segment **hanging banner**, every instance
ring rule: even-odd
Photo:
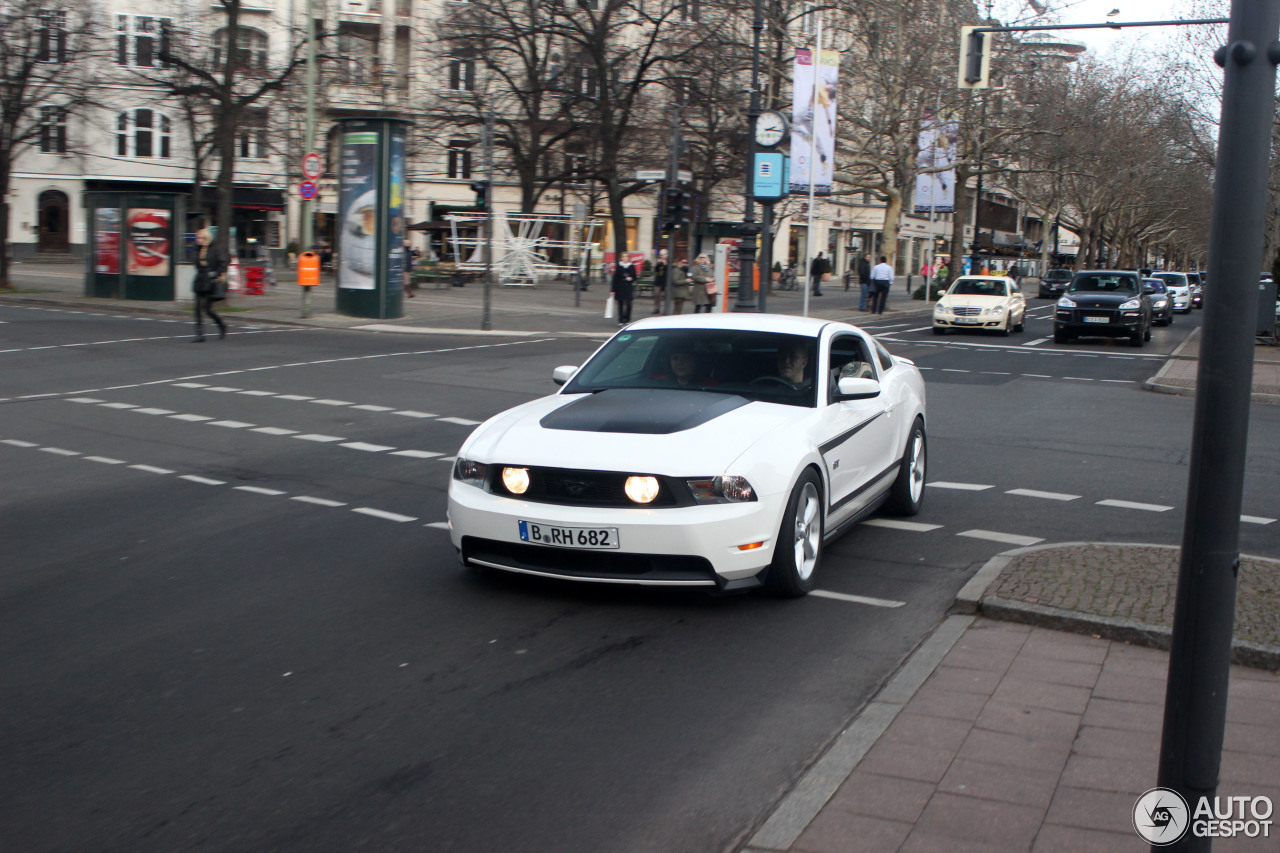
[[[931,211],[936,214],[953,212],[955,201],[955,165],[958,149],[958,123],[950,119],[936,117],[930,113],[925,116],[918,139],[917,169],[923,172],[917,174],[915,187],[914,210],[916,214],[927,214]]]
[[[794,193],[808,193],[812,179],[815,195],[830,195],[833,186],[839,54],[836,50],[822,50],[818,67],[813,64],[814,51],[800,47],[796,51],[793,74],[793,105],[790,176],[790,190]],[[816,73],[818,79],[816,110],[814,102]]]

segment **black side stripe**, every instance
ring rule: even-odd
[[[901,460],[897,460],[877,475],[871,478],[860,487],[833,504],[829,509],[827,514],[829,515],[837,511],[844,505],[857,498],[874,485],[879,482],[887,475],[896,473],[900,468],[901,464]]]
[[[866,420],[819,446],[819,453],[825,456],[829,451],[838,446],[885,414],[887,413],[882,410]]]

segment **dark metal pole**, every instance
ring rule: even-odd
[[[485,266],[483,290],[483,300],[481,330],[492,330],[491,315],[491,296],[493,265],[494,191],[493,178],[494,174],[493,157],[494,113],[491,104],[486,109],[483,146],[485,162],[485,182],[487,186],[486,195],[484,261]]]
[[[680,126],[681,111],[678,100],[673,109],[671,127],[669,161],[663,198],[664,206],[669,202],[671,192],[679,191],[679,165],[680,155],[683,147]],[[664,291],[662,313],[669,316],[672,312],[674,295],[672,291],[675,260],[676,233],[680,225],[677,221],[666,222],[668,230],[664,241],[667,253],[667,262],[664,272],[664,280],[662,284]],[[660,220],[665,219],[665,210],[660,215]]]
[[[1228,42],[1215,56],[1225,73],[1210,241],[1209,276],[1215,284],[1214,297],[1206,304],[1198,372],[1187,503],[1173,630],[1158,779],[1158,784],[1181,794],[1193,814],[1200,797],[1216,795],[1224,733],[1239,551],[1238,546],[1254,348],[1253,322],[1267,201],[1266,181],[1275,103],[1275,65],[1280,59],[1280,0],[1232,0]],[[1187,832],[1178,843],[1160,850],[1209,851],[1213,840]]]
[[[755,159],[757,149],[755,137],[757,121],[761,111],[759,90],[761,35],[764,25],[762,0],[755,0],[754,4],[751,88],[748,113],[748,128],[746,178],[744,189],[745,208],[740,242],[737,249],[739,260],[739,278],[737,300],[734,308],[735,312],[757,312],[754,286],[754,274],[759,228],[755,223],[754,181]]]
[[[762,212],[761,216],[760,279],[761,283],[758,298],[758,311],[764,314],[767,310],[767,297],[772,281],[773,251],[773,224],[774,202],[761,202]]]

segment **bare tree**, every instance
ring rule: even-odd
[[[93,7],[86,3],[79,8],[52,10],[40,0],[11,0],[0,7],[0,127],[0,288],[10,288],[8,239],[10,216],[9,194],[15,161],[26,152],[71,153],[76,144],[68,135],[69,125],[89,102],[88,67],[92,52],[91,34],[96,30]]]

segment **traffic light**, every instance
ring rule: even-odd
[[[977,26],[963,26],[960,40],[962,51],[959,70],[958,87],[967,89],[989,88],[990,53],[986,48],[987,33],[978,30]]]
[[[669,231],[688,224],[690,220],[691,198],[679,189],[669,191],[666,195],[664,210],[664,228]]]
[[[490,185],[488,181],[471,181],[470,188],[476,195],[475,206],[479,208],[483,208],[487,209],[489,189]]]

